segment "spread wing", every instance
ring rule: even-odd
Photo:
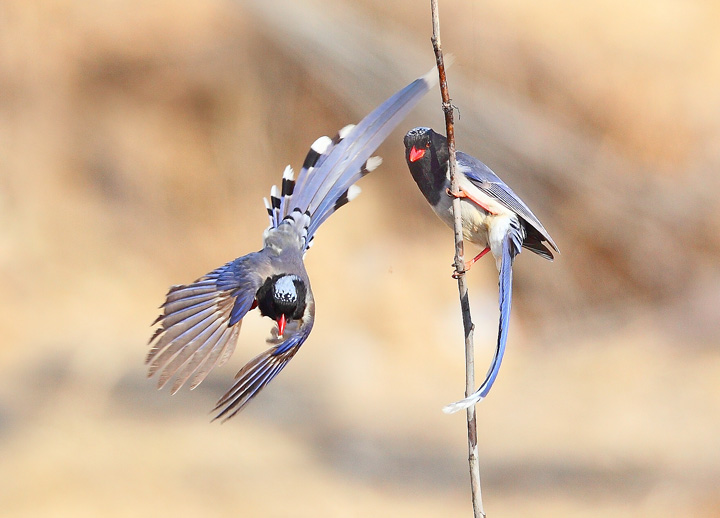
[[[314,303],[311,298],[308,303],[304,317],[300,320],[291,322],[285,329],[285,335],[282,341],[277,340],[277,328],[273,329],[274,338],[268,341],[278,344],[262,353],[249,362],[237,373],[235,383],[217,403],[213,411],[219,411],[214,419],[223,418],[224,421],[234,416],[278,374],[294,356],[310,334],[314,320]]]
[[[254,307],[255,295],[264,278],[256,268],[262,264],[260,253],[256,252],[234,260],[200,278],[191,284],[174,286],[167,293],[165,302],[161,307],[162,313],[152,325],[159,324],[149,342],[152,346],[145,361],[149,365],[148,378],[159,371],[158,388],[162,388],[173,376],[177,375],[172,387],[172,393],[177,392],[186,381],[192,377],[191,389],[199,385],[216,365],[222,365],[234,351],[243,318],[248,311]]]

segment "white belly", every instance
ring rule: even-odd
[[[503,206],[503,211],[499,214],[490,214],[480,208],[473,202],[466,199],[461,199],[461,207],[463,234],[464,239],[471,242],[481,249],[489,246],[496,261],[496,268],[500,269],[502,253],[502,242],[510,227],[510,221],[518,216]],[[450,228],[454,227],[452,208],[452,200],[451,196],[445,196],[434,209],[436,213]],[[494,205],[498,203],[493,201]]]
[[[463,228],[463,238],[481,248],[488,246],[488,235],[489,231],[488,226],[489,220],[493,217],[482,210],[479,210],[475,204],[465,199],[460,200]],[[452,198],[449,196],[444,196],[436,207],[434,207],[436,213],[450,228],[454,227],[452,208]]]

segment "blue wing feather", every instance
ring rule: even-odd
[[[281,343],[265,351],[246,364],[237,374],[235,383],[217,403],[213,411],[219,411],[213,420],[221,418],[226,420],[232,417],[245,407],[249,401],[257,395],[287,364],[291,360],[308,337],[312,328],[312,320],[299,327],[297,332]]]
[[[487,195],[494,198],[518,215],[530,225],[537,230],[541,237],[557,252],[558,248],[540,221],[530,209],[510,187],[506,184],[488,167],[481,161],[474,157],[461,152],[457,152],[457,160],[465,176],[479,189]],[[553,254],[548,253],[551,259]]]
[[[260,260],[259,251],[234,260],[214,270],[191,284],[171,288],[162,307],[163,312],[156,321],[158,326],[150,341],[153,345],[146,358],[146,363],[150,364],[149,376],[162,369],[158,382],[159,389],[176,373],[179,377],[173,386],[173,392],[177,391],[193,374],[202,377],[234,349],[238,333],[215,332],[215,330],[236,326],[252,307],[256,293],[262,280],[253,267]],[[205,361],[212,358],[212,362]]]

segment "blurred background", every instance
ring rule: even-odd
[[[306,260],[318,306],[315,330],[299,356],[240,416],[220,426],[208,412],[243,363],[265,348],[270,322],[248,316],[234,357],[193,392],[157,392],[143,364],[151,323],[169,285],[189,282],[234,257],[259,249],[267,222],[262,200],[288,163],[298,168],[312,140],[358,119],[433,65],[429,4],[415,1],[102,1],[5,2],[0,5],[0,500],[3,517],[168,516],[471,516],[464,415],[440,412],[464,392],[464,355],[456,284],[451,278],[452,236],[422,199],[403,162],[402,135],[417,124],[444,130],[439,92],[434,89],[379,150],[385,164],[361,183],[364,194],[325,224]],[[553,264],[527,252],[516,261],[514,308],[507,356],[492,396],[478,406],[479,447],[485,506],[489,516],[720,516],[720,201],[720,36],[720,3],[710,0],[442,1],[440,5],[443,49],[457,58],[449,73],[450,93],[459,109],[456,131],[459,148],[484,160],[532,207],[563,251]],[[477,264],[469,275],[479,376],[492,356],[497,326],[497,275],[491,260]]]

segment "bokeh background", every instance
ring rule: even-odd
[[[238,417],[220,426],[207,414],[241,365],[264,348],[270,324],[257,317],[247,317],[235,356],[193,392],[157,392],[143,364],[151,323],[169,285],[190,281],[228,260],[259,248],[267,219],[261,202],[288,162],[298,168],[311,141],[357,119],[432,66],[429,4],[413,1],[98,1],[1,2],[0,6],[0,513],[5,517],[182,516],[470,516],[464,415],[442,415],[441,406],[460,397],[464,389],[464,357],[456,284],[451,278],[452,236],[426,206],[405,168],[401,142],[404,131],[419,124],[443,128],[439,94],[435,89],[380,149],[385,165],[362,182],[364,194],[326,223],[306,261],[318,304],[314,333],[290,366]],[[563,252],[553,264],[526,252],[516,261],[515,296],[508,354],[492,396],[478,406],[481,469],[488,516],[581,517],[720,516],[720,179],[720,3],[712,0],[442,1],[440,6],[444,50],[457,56],[449,75],[451,96],[461,112],[456,130],[460,149],[480,157],[514,187],[549,229]],[[496,274],[491,260],[481,262],[469,273],[479,378],[492,354],[497,324]]]

